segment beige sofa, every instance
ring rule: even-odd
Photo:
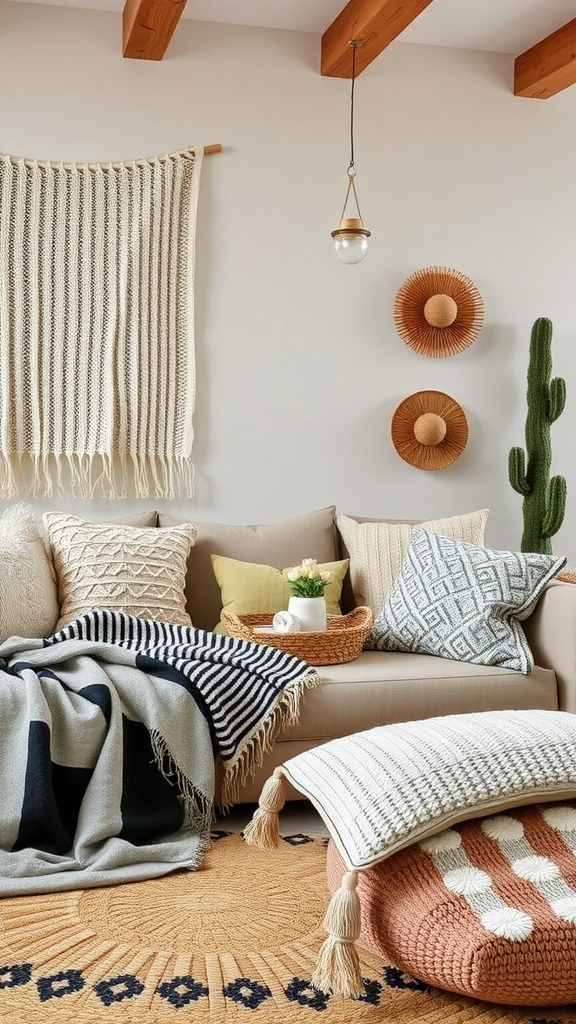
[[[228,610],[251,612],[271,611],[254,605],[260,598],[254,580],[261,573],[283,578],[279,570],[313,556],[320,562],[349,561],[348,572],[340,565],[342,612],[367,603],[376,613],[401,566],[416,524],[340,515],[333,505],[274,524],[248,526],[179,520],[165,512],[148,511],[122,520],[93,523],[62,513],[48,513],[43,520],[48,535],[42,538],[34,521],[34,510],[16,505],[0,515],[0,637],[50,635],[60,617],[67,621],[95,604],[182,624],[189,615],[195,627],[211,630],[219,624],[223,593]],[[543,592],[532,615],[522,623],[536,664],[528,674],[507,668],[478,665],[437,656],[364,650],[355,661],[316,667],[322,684],[305,693],[298,723],[281,733],[256,778],[243,789],[242,800],[254,801],[274,766],[314,745],[377,725],[462,712],[504,709],[559,709],[576,714],[576,585],[552,580]],[[483,545],[486,509],[423,523],[432,534]],[[141,572],[153,554],[166,576],[141,595],[143,610],[131,606],[142,589]],[[214,554],[234,569],[235,587],[220,587],[212,561]],[[250,587],[242,582],[245,564],[250,572]],[[132,567],[128,551],[136,551]],[[96,588],[102,576],[105,590]],[[123,583],[122,572],[132,568]]]
[[[560,709],[576,713],[576,585],[554,581],[548,585],[534,613],[523,623],[535,660],[535,668],[527,675],[505,668],[481,666],[423,654],[365,651],[353,662],[317,667],[323,685],[305,693],[298,724],[286,730],[278,739],[254,780],[244,787],[242,798],[245,802],[257,801],[263,782],[276,765],[302,751],[330,739],[381,724],[469,711],[536,708]],[[303,557],[314,557],[323,562],[351,556],[337,523],[345,524],[333,506],[271,525],[239,526],[194,521],[198,531],[189,557],[186,592],[188,609],[194,625],[211,630],[217,624],[222,606],[221,594],[211,565],[212,552],[249,563],[263,563],[280,568],[296,563]],[[346,612],[360,602],[353,590],[354,568],[352,555],[350,569],[342,594],[342,610]],[[388,520],[387,540],[399,545],[396,557],[402,556],[399,534],[403,534],[404,543],[413,523],[400,525]],[[158,527],[172,526],[184,520],[159,512]],[[384,521],[355,518],[356,523]]]
[[[415,525],[343,515],[330,506],[274,524],[247,526],[187,520],[184,527],[171,515],[153,510],[122,520],[95,524],[61,513],[48,513],[44,518],[48,543],[30,520],[34,510],[14,508],[0,516],[0,590],[8,597],[0,602],[0,636],[4,639],[17,633],[29,637],[50,635],[59,617],[74,618],[91,601],[106,607],[114,599],[119,609],[182,623],[189,613],[193,625],[211,631],[219,623],[224,593],[227,608],[238,601],[246,612],[271,611],[253,605],[260,599],[254,579],[269,566],[285,587],[279,570],[313,556],[320,562],[349,561],[340,595],[341,611],[368,604],[377,613],[384,595],[400,568]],[[488,667],[426,654],[410,654],[364,650],[355,661],[316,667],[322,684],[305,692],[298,723],[282,731],[257,775],[242,791],[243,801],[257,800],[263,782],[278,763],[322,742],[378,725],[447,714],[500,709],[559,709],[576,714],[576,585],[554,580],[547,585],[532,615],[523,623],[536,664],[528,674],[501,667]],[[144,612],[133,608],[135,587],[122,591],[121,572],[132,546],[138,552],[137,568],[149,552],[161,553],[166,579],[144,596]],[[483,510],[423,523],[433,533],[482,546],[487,512]],[[233,567],[236,588],[221,587],[214,570],[212,554]],[[96,584],[111,571],[111,590],[97,593]],[[89,548],[77,543],[77,532],[89,534]],[[117,555],[124,528],[128,529],[124,554]],[[242,583],[245,564],[250,572],[250,587]],[[168,591],[176,618],[169,618]],[[105,573],[94,573],[90,565],[104,567]],[[164,537],[157,540],[155,534],[165,529]]]

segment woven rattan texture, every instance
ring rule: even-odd
[[[442,357],[455,355],[467,348],[479,334],[483,324],[484,315],[482,298],[475,284],[464,274],[456,270],[439,266],[423,268],[411,275],[398,290],[394,306],[394,319],[398,333],[405,343],[421,355],[433,357]],[[454,300],[457,313],[453,322],[443,327],[434,326],[425,318],[426,301],[437,295],[449,296]]]
[[[0,901],[0,940],[2,944],[0,1019],[4,1024],[126,1024],[245,1024],[252,1019],[260,1024],[384,1024],[523,1024],[537,1018],[540,1024],[574,1020],[558,1011],[530,1012],[472,1001],[429,987],[402,971],[387,958],[360,949],[365,994],[358,1000],[324,995],[311,988],[310,977],[324,932],[319,926],[326,904],[326,839],[301,835],[285,836],[277,851],[259,851],[244,844],[240,836],[219,832],[199,872],[180,872],[154,881]]]
[[[315,666],[349,662],[359,657],[373,621],[373,616],[369,607],[359,606],[345,616],[327,616],[327,630],[322,632],[270,633],[263,634],[256,632],[254,627],[270,625],[271,618],[270,614],[239,615],[223,610],[222,619],[230,635],[276,647],[305,660],[310,664]]]
[[[562,572],[556,576],[557,579],[562,581],[576,584],[576,571],[566,571]]]

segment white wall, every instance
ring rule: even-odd
[[[546,101],[516,99],[512,93],[512,56],[395,43],[358,78],[356,86],[356,163],[362,212],[373,233],[366,261],[345,268],[332,256],[329,231],[337,225],[347,181],[349,82],[319,76],[319,36],[182,21],[162,63],[122,59],[120,15],[4,2],[0,7],[0,149],[7,154],[56,160],[118,160],[170,151],[192,144],[222,143],[224,151],[203,161],[197,241],[196,300],[197,383],[194,498],[171,503],[173,511],[198,518],[234,522],[272,521],[335,502],[341,511],[374,516],[424,518],[490,507],[486,541],[496,547],[520,547],[521,499],[507,483],[509,446],[523,443],[529,335],[534,319],[548,315],[554,323],[553,373],[567,378],[568,408],[552,428],[553,470],[568,477],[566,522],[554,539],[554,550],[576,562],[574,424],[576,401],[576,317],[574,305],[576,262],[576,87]],[[417,355],[396,335],[392,311],[396,291],[411,272],[432,265],[447,265],[472,277],[485,301],[485,327],[476,342],[459,356],[434,360]],[[407,394],[430,387],[448,392],[464,407],[470,426],[469,448],[445,471],[425,473],[402,462],[391,445],[388,426],[395,407]],[[39,510],[54,506],[97,518],[168,504],[162,501],[88,502],[64,498],[36,502]]]

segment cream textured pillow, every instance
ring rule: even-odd
[[[144,618],[191,626],[191,619],[186,610],[184,588],[188,554],[197,530],[190,524],[163,529],[127,526],[119,523],[91,522],[61,512],[48,512],[43,517],[58,581],[60,608],[59,628],[93,608],[107,608]]]
[[[222,603],[223,608],[237,614],[265,614],[270,613],[271,617],[277,612],[287,608],[290,592],[288,584],[280,570],[272,566],[245,562],[218,555],[212,555],[212,559],[215,575],[221,589]],[[331,578],[324,592],[327,614],[336,615],[342,613],[339,604],[343,580],[348,568],[348,559],[340,561],[332,561],[318,564],[318,569],[331,572]],[[220,621],[214,631],[220,633],[225,632],[225,628]]]
[[[360,521],[342,514],[336,515],[336,523],[350,558],[350,576],[356,604],[370,606],[376,618],[391,590],[400,569],[411,539],[413,529],[417,526],[423,527],[434,533],[481,546],[484,541],[484,530],[489,510],[483,509],[478,511],[446,518],[416,523],[393,523],[381,521]]]
[[[53,631],[59,615],[56,581],[43,541],[38,529],[33,508],[20,502],[4,510],[0,516],[0,642],[14,635],[30,638],[49,636]]]

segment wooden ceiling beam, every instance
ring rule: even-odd
[[[351,78],[351,52],[350,43],[353,39],[360,44],[357,49],[355,71],[356,77],[426,8],[434,0],[350,0],[322,35],[321,44],[321,76]]]
[[[122,52],[124,57],[128,58],[152,60],[162,60],[186,5],[186,0],[127,0],[123,9],[122,28]]]
[[[576,18],[571,21],[516,57],[514,64],[514,95],[524,97],[546,99],[576,83]]]

